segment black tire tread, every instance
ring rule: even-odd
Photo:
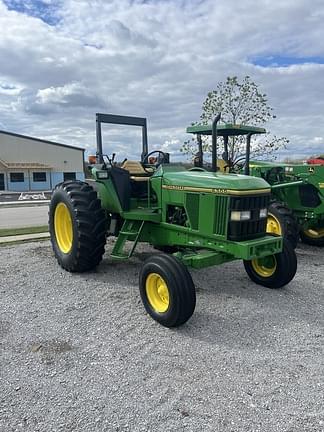
[[[152,318],[167,327],[176,327],[182,325],[190,318],[194,311],[196,303],[196,299],[195,288],[190,273],[184,264],[176,258],[167,254],[156,254],[146,260],[142,267],[139,278],[139,282],[141,297],[145,308]],[[172,282],[175,286],[174,294],[176,298],[175,301],[176,309],[172,316],[171,316],[166,319],[164,316],[156,313],[151,309],[146,297],[145,287],[146,275],[147,270],[154,266],[162,268],[168,280]]]
[[[269,206],[268,213],[272,214],[277,217],[280,223],[283,234],[284,239],[289,241],[293,248],[296,248],[299,238],[299,228],[298,223],[293,214],[292,210],[287,207],[283,202],[277,201],[272,201]]]
[[[99,264],[105,251],[106,235],[106,222],[105,213],[95,191],[87,183],[79,181],[70,181],[60,183],[55,187],[53,192],[49,215],[49,227],[52,245],[56,258],[61,266],[66,270],[72,272],[84,272],[92,269]],[[59,192],[70,203],[73,209],[73,223],[77,233],[77,237],[73,241],[76,245],[68,258],[63,258],[56,242],[53,219],[55,208],[53,208],[52,201]]]
[[[320,247],[324,246],[324,237],[314,238],[307,236],[307,234],[305,234],[304,230],[301,230],[300,233],[300,237],[302,242],[309,245],[313,246],[317,246]]]
[[[243,261],[245,269],[248,275],[252,281],[258,284],[269,288],[276,289],[280,288],[288,284],[294,277],[296,273],[297,269],[297,260],[295,251],[290,242],[284,239],[283,247],[283,251],[275,255],[277,262],[277,267],[276,271],[272,277],[266,278],[259,275],[255,272],[252,266],[251,261]]]

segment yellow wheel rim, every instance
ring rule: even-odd
[[[251,261],[252,267],[257,274],[262,277],[267,278],[271,277],[275,272],[277,268],[277,263],[276,259],[274,255],[272,255],[267,257],[256,259]]]
[[[156,273],[150,273],[146,280],[146,290],[147,298],[151,307],[157,312],[162,313],[166,312],[169,307],[170,299],[169,295],[169,291],[166,283],[160,275]]]
[[[267,219],[267,221],[266,232],[271,234],[282,235],[282,229],[279,221],[278,218],[273,215],[274,214],[269,213]]]
[[[65,203],[60,203],[55,207],[54,222],[54,227],[56,239],[58,245],[60,250],[64,253],[68,253],[72,247],[73,235],[73,231],[71,215],[69,210]]]
[[[319,239],[323,237],[324,237],[324,228],[319,229],[311,228],[306,230],[305,229],[304,234],[308,237],[314,239]]]

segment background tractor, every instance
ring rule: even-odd
[[[250,143],[252,135],[266,133],[265,129],[243,125],[234,125],[230,124],[220,125],[216,121],[214,133],[212,125],[196,125],[187,128],[187,132],[196,134],[199,148],[198,154],[202,153],[202,135],[213,135],[214,139],[221,135],[224,142],[224,148],[223,159],[218,160],[219,169],[225,172],[242,172],[246,175],[250,175],[265,179],[271,186],[271,201],[269,206],[267,224],[267,232],[284,236],[295,248],[299,238],[306,243],[318,246],[324,246],[324,166],[316,165],[302,165],[273,163],[260,161],[250,161]],[[246,135],[246,154],[236,162],[230,161],[228,146],[229,137]]]
[[[253,162],[250,165],[251,175],[264,178],[272,185],[272,195],[278,200],[285,203],[293,212],[293,214],[299,225],[299,232],[301,240],[305,243],[317,246],[324,246],[324,165],[306,165]]]
[[[113,259],[122,260],[130,258],[139,242],[147,242],[155,247],[174,252],[153,254],[144,263],[140,271],[139,282],[140,295],[146,310],[152,318],[167,327],[178,326],[187,321],[194,311],[196,299],[195,289],[188,267],[202,268],[238,259],[243,260],[245,269],[252,281],[265,287],[279,288],[290,282],[296,273],[297,264],[295,252],[288,242],[284,242],[281,236],[266,235],[267,208],[270,200],[270,186],[264,179],[234,174],[217,173],[215,166],[211,173],[197,168],[187,170],[183,166],[169,164],[169,155],[161,151],[148,152],[146,124],[147,119],[103,114],[97,114],[97,155],[95,163],[90,165],[93,180],[87,182],[71,181],[58,184],[53,192],[49,214],[49,225],[53,249],[60,266],[71,272],[83,272],[94,268],[102,260],[107,235],[117,237],[110,255]],[[111,158],[103,154],[101,123],[134,125],[142,128],[142,148],[141,161],[125,160],[120,164],[115,162],[115,154]],[[216,158],[216,146],[212,152]]]
[[[218,170],[225,173],[240,173],[244,172],[244,175],[252,175],[250,160],[250,152],[251,136],[258,134],[263,134],[266,132],[264,128],[254,127],[253,126],[228,124],[218,125],[218,122],[214,122],[213,125],[196,125],[187,128],[187,132],[196,134],[199,148],[195,161],[195,165],[203,169],[204,165],[203,161],[202,140],[202,136],[207,135],[211,135],[215,144],[213,144],[217,149],[217,138],[220,136],[223,140],[224,151],[222,154],[222,159],[217,159],[216,155],[211,165],[216,166]],[[267,217],[266,232],[270,234],[283,236],[295,248],[297,244],[299,235],[299,230],[298,225],[293,213],[283,201],[278,199],[272,190],[271,198],[269,204]],[[246,148],[245,155],[241,157],[235,162],[231,160],[228,148],[228,142],[231,137],[242,137],[246,136]]]

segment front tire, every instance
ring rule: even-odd
[[[101,204],[94,189],[86,183],[79,181],[70,181],[58,184],[55,188],[52,195],[49,211],[49,228],[53,250],[56,258],[61,267],[70,272],[82,272],[90,270],[97,266],[101,260],[104,253],[104,248],[106,240],[106,221],[105,214],[101,207]]]
[[[296,248],[298,242],[299,236],[299,229],[298,224],[291,210],[282,203],[278,201],[271,202],[268,210],[268,214],[266,231],[267,233],[282,236],[284,239],[289,241],[293,248]]]
[[[283,251],[280,253],[248,261],[244,260],[244,266],[248,275],[253,282],[266,287],[275,289],[280,288],[289,283],[295,276],[297,269],[297,260],[295,251],[289,242],[284,241],[283,247]]]
[[[302,230],[300,232],[300,237],[303,243],[308,244],[314,246],[318,246],[320,247],[324,246],[324,228],[310,228],[312,229]]]
[[[149,315],[155,320],[166,327],[176,327],[185,323],[192,315],[195,308],[196,300],[195,287],[190,274],[185,265],[176,258],[172,256],[164,254],[158,254],[147,259],[144,263],[140,272],[139,281],[140,294],[144,306]]]

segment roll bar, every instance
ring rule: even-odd
[[[216,117],[214,119],[212,125],[212,172],[217,172],[217,124],[221,118],[221,113],[218,113]]]
[[[117,115],[109,114],[96,113],[96,133],[97,149],[98,163],[104,163],[103,156],[102,140],[101,125],[102,123],[123,125],[138,126],[142,127],[142,150],[141,161],[148,153],[147,127],[146,118],[126,116]]]

